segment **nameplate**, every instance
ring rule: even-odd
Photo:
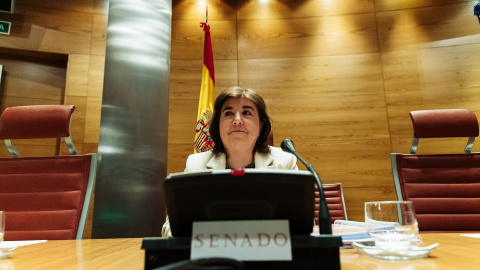
[[[292,256],[291,241],[288,220],[257,220],[253,221],[226,221],[204,222],[193,222],[191,249],[191,260],[195,259],[209,257],[222,257],[231,258],[243,261],[292,261]]]

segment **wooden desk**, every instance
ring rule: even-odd
[[[445,233],[441,234],[422,234],[423,241],[422,246],[437,243],[441,244],[433,250],[429,258],[409,261],[391,261],[373,258],[358,254],[355,250],[341,250],[341,264],[342,270],[353,270],[361,269],[378,270],[382,269],[395,270],[446,270],[459,269],[480,270],[480,239],[476,238],[461,236],[457,233]]]
[[[144,269],[144,252],[141,248],[142,239],[138,238],[132,239],[102,239],[68,240],[50,241],[43,243],[20,247],[13,253],[9,259],[0,260],[0,270],[46,269]],[[422,234],[424,244],[441,243],[432,253],[430,258],[410,261],[390,261],[372,258],[358,254],[354,249],[341,250],[341,264],[342,270],[370,269],[417,270],[422,269],[429,270],[433,269],[437,270],[464,269],[480,270],[480,239],[461,236],[457,233],[447,234]]]

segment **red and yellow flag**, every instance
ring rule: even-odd
[[[214,148],[214,144],[209,132],[209,122],[213,113],[213,106],[215,98],[215,87],[214,66],[210,30],[210,26],[206,23],[201,22],[200,25],[205,33],[204,50],[204,60],[200,93],[197,118],[196,133],[194,141],[195,144],[194,149],[197,154]]]

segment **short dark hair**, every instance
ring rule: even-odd
[[[228,98],[239,98],[244,97],[252,101],[256,106],[259,116],[260,121],[263,125],[254,148],[254,152],[267,153],[269,152],[267,141],[268,136],[271,130],[271,121],[266,109],[266,105],[262,97],[252,89],[235,86],[226,89],[218,95],[214,103],[214,109],[209,128],[210,135],[214,142],[214,147],[213,152],[215,155],[219,153],[226,153],[223,143],[220,136],[219,123],[221,114],[221,110],[224,103]]]

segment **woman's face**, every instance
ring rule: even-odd
[[[262,123],[260,123],[259,115],[256,106],[252,101],[245,97],[237,98],[230,97],[223,104],[221,111],[219,125],[220,137],[227,153],[235,151],[241,151],[248,150],[253,151],[256,141],[260,133]]]

